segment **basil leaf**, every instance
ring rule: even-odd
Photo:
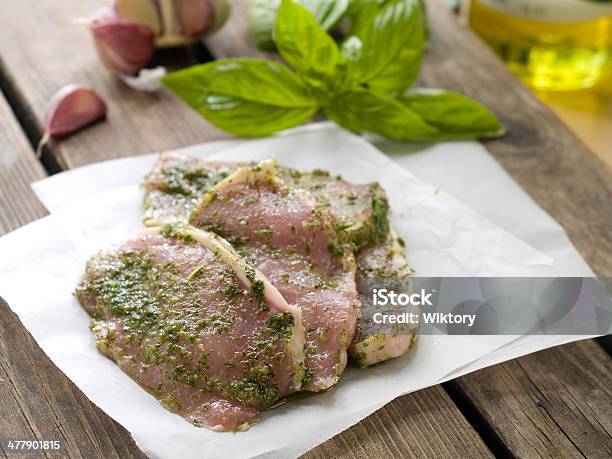
[[[209,63],[192,67],[172,73],[163,78],[163,83],[175,92],[189,88],[190,91],[204,91],[233,97],[266,105],[290,107],[309,107],[317,105],[317,101],[312,97],[310,89],[299,77],[284,65],[274,61],[239,58],[215,60]]]
[[[273,35],[276,19],[276,15],[280,4],[280,0],[250,0],[249,4],[248,15],[250,29],[258,47],[267,50],[275,50],[275,45]],[[296,0],[303,6],[311,12],[315,17],[320,25],[326,30],[333,28],[346,13],[349,7],[350,0]]]
[[[212,94],[207,94],[198,101],[196,106],[192,105],[200,114],[217,127],[238,136],[251,137],[257,137],[266,136],[282,130],[300,125],[310,119],[317,111],[319,107],[301,107],[295,108],[272,106],[238,99],[234,97]]]
[[[373,1],[375,0],[350,0],[349,7],[347,13],[350,16],[355,16],[363,7],[367,2]],[[379,3],[381,3],[385,0],[376,0],[378,4]]]
[[[333,78],[339,59],[339,53],[337,45],[328,33],[321,27],[312,13],[293,0],[282,0],[277,15],[274,37],[277,46],[284,59],[300,74],[309,77],[309,82],[325,81]]]
[[[325,30],[329,30],[334,27],[348,10],[350,2],[349,0],[298,0],[298,2],[311,12],[313,13],[319,23]]]
[[[442,138],[459,138],[494,137],[504,134],[504,130],[494,113],[479,103],[465,96],[453,92],[441,90],[420,88],[408,91],[399,97],[400,102],[422,117],[425,121],[438,129],[440,133],[435,136],[436,141]]]
[[[245,136],[263,136],[300,124],[315,114],[319,106],[307,85],[284,65],[273,61],[245,59],[224,59],[172,73],[163,78],[163,83],[186,102],[190,106],[215,125],[234,134]]]
[[[348,72],[351,78],[372,90],[383,93],[398,94],[413,84],[417,77],[424,51],[426,36],[426,20],[422,2],[418,0],[391,0],[381,5],[375,1],[364,2],[353,22],[351,33],[361,41],[361,50],[355,57],[354,48],[355,42],[348,40],[343,44],[342,56],[353,56],[347,61]],[[347,52],[344,48],[350,44],[353,48],[352,52]]]
[[[347,129],[357,132],[373,132],[395,140],[418,140],[429,138],[438,133],[437,129],[426,122],[415,112],[408,107],[390,97],[363,89],[357,89],[340,94],[334,97],[330,106],[325,109],[328,117]]]

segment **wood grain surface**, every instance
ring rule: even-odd
[[[388,404],[350,429],[334,437],[302,457],[310,459],[318,458],[323,459],[334,457],[343,458],[387,458],[416,457],[425,458],[492,457],[492,455],[464,418],[458,415],[456,406],[449,402],[448,396],[439,385],[397,399],[393,402]],[[423,435],[432,436],[424,442]],[[435,426],[447,426],[442,431]]]
[[[7,102],[0,93],[0,234],[5,234],[23,225],[46,215],[47,211],[36,197],[29,184],[46,176],[46,172],[36,159],[27,140]]]
[[[507,448],[518,457],[574,457],[607,458],[612,457],[612,360],[594,340],[578,342],[528,355],[522,358],[476,372],[461,378],[459,384],[480,412],[484,414],[488,423],[493,426]]]
[[[85,16],[105,1],[22,0],[5,4],[0,19],[0,75],[33,138],[42,135],[42,115],[50,95],[66,83],[89,83],[109,101],[109,122],[97,125],[68,140],[56,143],[48,151],[64,169],[101,160],[184,146],[225,136],[167,93],[141,94],[127,89],[101,68],[87,30],[73,20]],[[583,254],[599,274],[612,273],[611,174],[547,109],[540,105],[470,33],[462,30],[438,2],[429,5],[435,35],[421,79],[428,85],[460,90],[492,106],[500,115],[511,132],[506,138],[485,145],[511,175],[548,211],[561,222]],[[609,357],[593,342],[568,345],[487,369],[459,379],[458,386],[477,412],[469,414],[492,428],[506,449],[521,456],[585,455],[595,457],[606,451],[606,434],[609,440],[611,374]],[[127,457],[140,454],[125,430],[100,411],[48,360],[4,303],[0,305],[0,411],[0,436],[56,436],[65,439],[70,457]],[[491,453],[441,385],[400,398],[308,454],[312,457],[382,457],[395,456],[444,457],[487,456]],[[46,214],[26,184],[45,175],[4,103],[2,110],[0,148],[13,153],[0,157],[0,229],[5,232]],[[254,54],[238,7],[229,26],[206,43],[217,57]],[[599,378],[598,384],[591,381],[591,373]],[[184,62],[193,61],[193,56],[185,55]]]

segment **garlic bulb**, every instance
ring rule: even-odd
[[[115,0],[114,9],[117,17],[127,21],[145,25],[153,31],[155,38],[155,47],[171,47],[185,45],[196,41],[203,36],[211,33],[221,27],[228,17],[230,8],[227,0]]]

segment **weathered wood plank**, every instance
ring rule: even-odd
[[[86,396],[49,360],[4,301],[0,299],[0,415],[2,419],[0,430],[1,437],[30,440],[39,439],[47,439],[62,440],[65,448],[63,453],[69,457],[102,458],[143,457],[128,432],[88,400]]]
[[[22,439],[60,439],[64,441],[66,454],[72,457],[122,457],[141,454],[127,432],[93,404],[49,360],[4,301],[0,299],[0,437]],[[45,173],[39,163],[4,98],[0,98],[0,235],[48,214],[29,186],[31,182],[45,177]]]
[[[473,373],[460,379],[461,387],[508,447],[517,457],[534,457],[539,455],[551,457],[612,457],[612,360],[593,339],[532,354],[519,359]]]
[[[5,99],[0,94],[0,225],[0,234],[4,234],[40,217],[46,215],[46,210],[29,187],[29,183],[44,178],[46,173],[32,152],[30,146]]]
[[[335,457],[344,458],[422,457],[427,458],[492,457],[491,452],[485,448],[481,440],[449,399],[445,391],[438,385],[402,397],[387,405],[346,431],[334,437],[302,457],[311,459]],[[436,426],[445,426],[444,430]],[[425,433],[429,438],[422,438]]]
[[[468,30],[462,29],[444,7],[432,0],[429,4],[432,39],[420,78],[425,85],[459,91],[485,103],[498,113],[510,132],[503,139],[487,142],[485,146],[513,177],[536,201],[564,226],[574,243],[599,275],[612,275],[612,173],[563,124],[508,72],[504,65]],[[612,374],[609,357],[595,342],[571,344],[536,354],[542,368],[533,365],[534,357],[530,356],[474,373],[458,380],[459,388],[467,394],[483,418],[497,432],[507,448],[519,456],[530,457],[536,455],[590,455],[596,457],[606,452],[604,424],[609,423],[610,413],[600,410],[590,410],[587,415],[580,412],[593,404],[591,375],[586,371],[576,371],[575,360],[589,361],[598,366],[602,383],[608,387],[612,386]],[[232,26],[206,42],[208,46],[219,58],[241,55],[270,56],[252,48],[243,16],[237,13]],[[573,410],[567,410],[558,397],[558,386],[550,383],[572,377]],[[558,401],[553,405],[557,413],[565,411],[564,423],[549,414],[546,405],[524,394],[539,393],[541,398]],[[612,406],[611,393],[598,391],[599,401],[605,406]],[[530,382],[519,390],[516,384],[508,385],[507,380]],[[523,422],[527,413],[539,423]],[[546,374],[547,378],[533,378],[533,372]],[[337,440],[331,440],[324,446],[331,449]]]

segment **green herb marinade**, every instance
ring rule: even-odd
[[[230,268],[222,272],[222,283],[209,279],[207,265],[198,266],[187,276],[182,274],[178,266],[171,263],[156,264],[153,254],[144,249],[117,250],[96,256],[89,261],[85,279],[77,286],[76,294],[83,304],[93,299],[96,306],[91,328],[96,333],[101,350],[117,359],[138,362],[137,371],[144,376],[155,365],[168,368],[168,382],[184,384],[204,393],[215,391],[230,399],[254,406],[267,406],[274,402],[278,394],[278,386],[272,367],[265,361],[271,357],[275,361],[286,357],[284,347],[292,337],[295,318],[289,313],[270,313],[259,329],[255,329],[243,354],[238,360],[223,363],[228,372],[240,366],[243,377],[231,377],[226,383],[209,375],[207,353],[203,352],[196,362],[193,354],[198,339],[202,334],[223,335],[232,331],[235,316],[241,312],[234,310],[233,300],[243,296],[256,304],[262,315],[268,309],[265,298],[265,286],[262,280],[255,280],[255,271],[251,268],[247,274],[251,283],[250,290],[242,288],[234,271]],[[194,239],[181,229],[180,225],[166,225],[160,234],[181,246],[195,243]],[[219,313],[206,314],[198,297],[203,288],[216,298]],[[162,401],[171,411],[181,411],[180,403],[170,393]],[[121,334],[111,333],[106,321],[119,321]],[[129,348],[136,343],[137,355],[112,354]],[[153,393],[164,395],[164,389],[160,386],[146,387]]]

